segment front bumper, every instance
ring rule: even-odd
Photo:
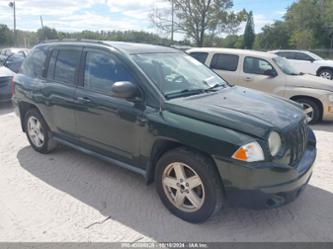
[[[315,159],[316,157],[316,140],[311,130],[312,136],[309,136],[310,140],[301,160],[293,167],[282,165],[275,163],[260,163],[255,166],[247,167],[244,165],[237,165],[231,162],[226,162],[215,158],[224,186],[225,193],[228,201],[233,205],[256,209],[277,207],[288,203],[296,199],[303,190],[309,181],[311,177]]]

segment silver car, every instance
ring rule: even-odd
[[[195,58],[208,66],[230,83],[278,95],[303,104],[306,113],[310,123],[316,123],[322,120],[333,120],[333,82],[329,80],[311,75],[301,73],[295,69],[286,59],[275,54],[248,50],[212,48],[197,48],[186,51]]]

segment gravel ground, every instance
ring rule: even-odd
[[[146,186],[143,178],[132,173],[67,148],[61,148],[49,155],[42,155],[33,151],[20,129],[19,120],[13,113],[10,106],[1,106],[0,114],[0,241],[16,242],[21,241],[37,242],[52,241],[70,241],[74,242],[99,241],[200,241],[211,242],[226,241],[230,242],[237,241],[275,241],[279,242],[294,241],[301,242],[333,241],[333,123],[320,124],[314,127],[318,142],[318,156],[314,173],[309,185],[303,193],[295,202],[277,209],[256,211],[239,208],[227,207],[207,223],[195,225],[184,222],[172,215],[163,207],[152,185]]]

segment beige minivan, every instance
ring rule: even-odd
[[[302,104],[307,115],[309,122],[313,124],[322,120],[329,121],[333,120],[333,82],[329,80],[306,74],[302,74],[292,67],[286,59],[270,53],[247,50],[214,48],[196,48],[186,51],[190,55],[208,66],[212,69],[228,82],[234,84],[274,94],[293,100]]]

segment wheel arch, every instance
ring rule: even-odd
[[[290,97],[290,99],[296,102],[298,101],[296,100],[303,99],[309,99],[313,101],[318,104],[318,105],[320,109],[320,116],[322,119],[323,115],[324,107],[322,102],[318,99],[317,98],[305,95],[297,95]]]
[[[217,166],[212,156],[205,152],[192,147],[186,144],[181,143],[179,142],[163,138],[155,141],[152,147],[149,164],[146,174],[146,180],[147,184],[154,182],[154,175],[156,167],[156,165],[158,161],[161,157],[164,154],[172,150],[179,148],[185,148],[196,153],[200,154],[210,160],[212,164],[216,167],[217,172],[219,172],[217,168]]]
[[[321,71],[327,69],[332,71],[333,73],[333,67],[326,66],[322,66],[320,67],[319,67],[316,73],[317,76],[319,76]]]
[[[18,105],[20,115],[21,127],[23,132],[27,132],[26,131],[24,124],[24,119],[26,114],[29,110],[34,109],[38,111],[41,115],[41,113],[36,105],[26,102],[21,101]]]

